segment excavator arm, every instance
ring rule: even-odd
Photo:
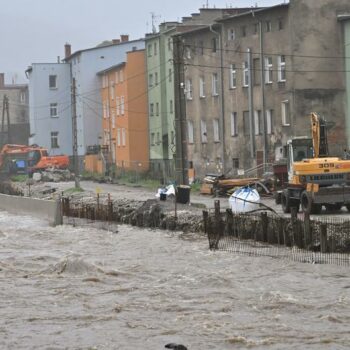
[[[311,127],[313,144],[314,152],[314,158],[324,157],[328,157],[328,146],[326,126],[326,122],[315,113],[311,113]]]

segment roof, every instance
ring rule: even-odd
[[[139,41],[146,40],[143,38],[139,38],[141,39],[131,40],[114,44],[107,45],[101,46],[97,46],[90,48],[79,50],[75,52],[68,57],[64,58],[64,61],[68,61],[74,57],[84,52],[103,49],[108,47],[117,46],[121,46],[121,45],[133,43]]]
[[[114,65],[104,70],[97,72],[97,75],[102,75],[108,72],[116,69],[121,68],[125,66],[126,62],[121,62],[123,63],[120,63],[116,65]]]
[[[217,19],[216,22],[223,22],[231,19],[245,16],[249,15],[262,13],[265,12],[279,8],[288,8],[289,6],[288,2],[287,4],[284,3],[280,4],[268,7],[256,8],[253,7],[248,11],[241,13]]]

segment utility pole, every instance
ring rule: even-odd
[[[9,101],[7,95],[4,95],[3,100],[2,118],[1,131],[1,147],[6,143],[11,143],[11,134],[10,125],[9,106]],[[7,121],[7,138],[6,142],[4,141],[5,139],[5,115],[6,113]]]
[[[248,89],[249,111],[249,118],[250,140],[250,151],[252,159],[256,158],[255,157],[255,135],[254,114],[254,109],[253,90],[253,86],[252,81],[253,83],[252,74],[252,54],[250,49],[247,49],[247,58],[246,58],[248,66],[247,68],[248,70]]]
[[[187,153],[186,121],[185,95],[184,91],[185,87],[184,78],[183,45],[181,36],[174,36],[174,70],[175,104],[175,121],[176,143],[176,151],[175,164],[176,180],[177,184],[183,184],[188,185],[188,176]]]
[[[79,175],[78,151],[77,130],[77,123],[76,102],[76,81],[74,77],[72,79],[72,90],[71,94],[72,104],[72,118],[73,140],[73,161],[74,165],[75,181],[75,188],[80,188]]]

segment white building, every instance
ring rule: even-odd
[[[121,38],[95,47],[71,53],[71,48],[69,44],[65,44],[65,63],[41,64],[34,64],[26,71],[29,79],[31,137],[30,142],[46,147],[54,154],[63,153],[72,155],[72,120],[71,97],[71,80],[75,77],[76,89],[77,137],[79,158],[82,160],[88,146],[99,145],[102,137],[102,113],[101,84],[96,73],[125,61],[127,51],[144,49],[145,45],[143,39],[128,41],[128,35],[122,35]],[[52,117],[51,114],[56,102],[58,118]],[[56,76],[56,88],[50,87],[52,76]],[[54,138],[56,134],[58,138],[56,146]],[[53,145],[58,147],[53,149]]]
[[[50,155],[65,154],[72,155],[72,121],[71,98],[70,69],[70,65],[66,63],[36,63],[31,65],[26,72],[29,80],[29,111],[30,133],[29,144],[37,144],[48,149]]]

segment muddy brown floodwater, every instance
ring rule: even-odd
[[[53,228],[41,221],[29,217],[15,216],[0,211],[0,349],[164,349],[165,343],[174,342],[185,344],[189,350],[206,349],[348,349],[350,345],[350,277],[349,268],[327,265],[300,264],[276,259],[241,256],[223,252],[210,252],[205,237],[120,226],[117,233],[88,228],[65,226]]]

